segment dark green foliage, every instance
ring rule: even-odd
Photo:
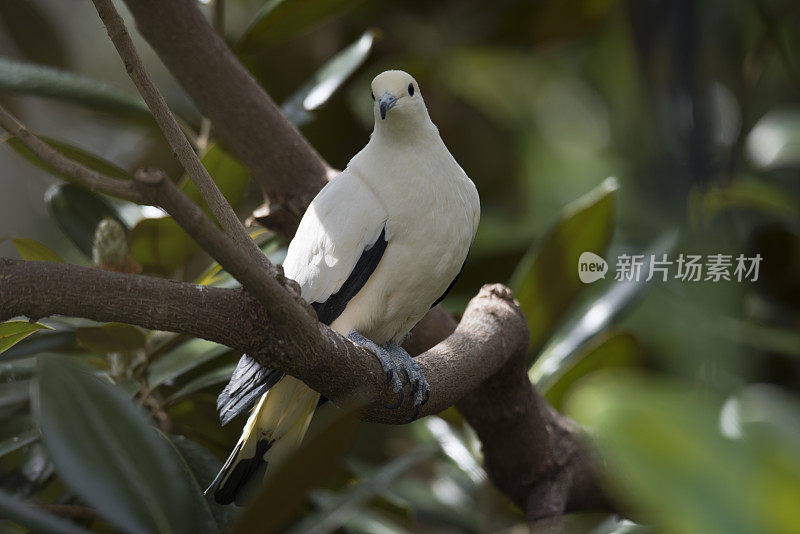
[[[144,414],[133,406],[125,394],[107,381],[92,375],[92,371],[61,357],[39,357],[36,393],[37,416],[47,448],[61,478],[86,502],[95,507],[104,518],[127,532],[212,532],[210,512],[197,504],[203,500],[197,488],[193,488],[165,444],[151,427]]]

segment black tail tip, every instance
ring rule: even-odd
[[[273,444],[275,440],[260,439],[256,445],[256,452],[254,456],[246,459],[229,461],[222,468],[205,492],[207,494],[213,492],[214,501],[222,505],[234,503],[239,506],[243,506],[249,503],[259,486],[255,481],[262,480],[267,466],[267,461],[263,458]],[[239,451],[241,445],[232,454],[233,459]],[[224,476],[230,471],[226,479]]]

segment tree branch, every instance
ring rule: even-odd
[[[302,135],[286,118],[275,103],[241,63],[204,17],[194,0],[124,0],[134,16],[138,29],[193,100],[204,116],[210,118],[218,135],[249,169],[268,201],[264,216],[258,219],[266,225],[289,236],[293,234],[308,204],[329,178],[331,169]]]
[[[259,302],[273,310],[274,321],[285,323],[286,328],[312,328],[317,321],[315,312],[300,297],[300,290],[296,283],[286,278],[264,257],[264,263],[268,269],[255,268],[247,253],[230,240],[206,215],[203,210],[184,195],[159,169],[139,169],[134,174],[134,180],[142,195],[153,203],[162,206],[188,234],[228,272],[241,283]]]
[[[93,0],[99,15],[106,27],[109,36],[125,65],[127,71],[140,93],[177,157],[217,219],[230,237],[249,255],[254,266],[260,267],[267,272],[270,268],[269,263],[252,240],[233,210],[199,159],[145,68],[124,25],[123,21],[113,4],[112,0]]]
[[[111,177],[89,168],[65,156],[56,150],[33,134],[0,104],[0,125],[10,134],[15,137],[41,160],[57,170],[71,177],[87,188],[141,204],[146,202],[132,182]]]
[[[423,352],[416,359],[431,386],[430,400],[421,410],[420,416],[435,414],[455,403],[482,440],[486,466],[492,481],[534,520],[573,510],[610,509],[610,504],[598,486],[590,458],[575,425],[549,407],[529,382],[524,364],[528,340],[527,325],[508,288],[490,284],[471,300],[458,326],[443,310],[434,311],[416,328],[406,349]],[[0,259],[0,321],[22,314],[34,319],[53,314],[83,317],[99,321],[123,321],[150,329],[167,330],[215,341],[254,356],[266,366],[286,371],[333,401],[345,400],[364,386],[371,401],[364,410],[364,419],[388,424],[405,424],[412,411],[408,403],[399,410],[385,410],[384,404],[394,399],[377,358],[316,321],[313,328],[294,330],[243,290],[221,289],[137,275],[131,275],[55,263]]]
[[[589,445],[575,423],[558,413],[544,400],[530,381],[526,371],[528,341],[505,348],[512,353],[499,370],[456,403],[457,408],[476,431],[482,443],[485,467],[493,483],[525,512],[530,523],[572,511],[595,510],[615,511],[614,505],[600,486],[594,468],[598,460],[591,455]],[[456,329],[456,323],[445,311],[437,307],[432,310],[414,330],[414,334],[404,346],[413,354],[426,351],[449,336]],[[497,291],[509,291],[501,286],[494,286]]]
[[[385,375],[376,357],[369,351],[354,344],[302,312],[315,326],[298,330],[272,310],[265,308],[246,291],[209,287],[139,275],[133,275],[57,263],[0,259],[0,321],[21,315],[34,319],[55,314],[87,318],[98,321],[122,321],[150,329],[171,331],[211,340],[250,354],[267,366],[282,370],[305,381],[308,385],[334,401],[347,399],[359,386],[366,385],[373,402],[366,408],[365,417],[375,422],[403,424],[413,412],[410,403],[397,411],[382,408],[395,394],[385,384]],[[446,340],[420,355],[416,360],[431,385],[430,400],[420,411],[420,416],[436,413],[451,405],[499,368],[508,356],[507,347],[525,345],[527,338],[527,326],[509,291],[499,286],[486,286],[470,305],[458,327]],[[406,393],[410,395],[412,386],[408,383]]]
[[[33,320],[56,314],[75,317],[82,317],[102,322],[121,321],[151,329],[179,332],[216,341],[240,350],[244,348],[237,342],[235,329],[229,327],[245,309],[242,291],[225,290],[164,279],[82,267],[61,263],[25,261],[0,258],[0,322],[22,314]]]

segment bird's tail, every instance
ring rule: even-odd
[[[228,504],[235,501],[238,505],[246,500],[251,488],[255,489],[263,478],[267,463],[279,463],[300,444],[306,432],[320,397],[319,393],[312,390],[301,381],[290,376],[285,376],[260,398],[250,415],[238,443],[207,491],[214,491],[214,499],[221,504]]]

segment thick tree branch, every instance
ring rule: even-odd
[[[328,179],[330,168],[301,134],[286,118],[269,96],[238,60],[222,39],[205,19],[194,0],[124,0],[136,20],[137,27],[205,116],[210,118],[218,135],[249,169],[268,200],[269,214],[259,220],[291,237],[308,204]]]
[[[199,159],[145,68],[124,25],[123,21],[113,4],[112,0],[93,0],[99,15],[106,27],[109,36],[125,65],[127,71],[154,117],[175,154],[220,223],[232,240],[248,253],[254,266],[269,270],[269,263],[252,240],[233,210]]]
[[[529,382],[524,365],[528,336],[526,322],[507,287],[486,285],[469,304],[458,326],[441,310],[432,313],[418,326],[406,348],[422,352],[416,359],[431,385],[431,397],[419,415],[435,414],[455,403],[482,440],[486,466],[492,481],[533,519],[557,515],[569,510],[608,509],[610,505],[598,485],[579,432],[575,425],[549,407]],[[314,327],[296,331],[265,308],[245,291],[200,286],[174,281],[52,263],[0,259],[0,321],[22,314],[33,319],[53,314],[83,317],[99,321],[122,321],[152,329],[167,330],[209,339],[255,356],[265,365],[287,371],[332,400],[345,400],[363,387],[372,401],[364,410],[365,419],[383,423],[403,424],[412,413],[408,403],[399,410],[387,410],[382,406],[395,398],[384,383],[385,376],[375,356],[315,321]]]
[[[237,341],[236,330],[229,327],[246,308],[242,292],[194,285],[172,280],[100,270],[59,263],[24,261],[0,258],[0,322],[22,314],[33,320],[56,314],[75,317],[82,317],[102,322],[121,321],[152,329],[180,332],[225,344],[239,350],[244,350]]]
[[[313,388],[335,401],[345,399],[363,385],[375,401],[366,408],[365,418],[385,423],[405,423],[412,411],[409,403],[399,410],[386,410],[383,405],[395,396],[385,384],[385,374],[373,353],[355,345],[312,318],[296,304],[291,304],[315,326],[299,330],[263,306],[246,291],[216,288],[138,275],[125,274],[58,263],[0,259],[0,321],[21,315],[34,319],[54,314],[88,318],[98,321],[123,321],[150,329],[173,331],[211,340],[248,353],[268,366],[283,370],[305,381]],[[502,366],[508,355],[508,348],[527,343],[527,327],[519,309],[502,286],[486,286],[470,305],[455,332],[444,341],[416,358],[431,386],[430,400],[422,409],[420,416],[436,413],[451,405]]]
[[[524,511],[531,522],[573,511],[594,510],[613,511],[614,506],[600,487],[594,468],[598,460],[590,455],[586,439],[574,423],[554,410],[541,396],[531,383],[526,372],[527,343],[504,347],[512,353],[499,370],[456,403],[457,408],[476,431],[482,443],[485,466],[494,484]],[[444,310],[435,307],[415,329],[414,335],[405,346],[413,354],[425,351],[450,336],[457,324]]]
[[[111,177],[89,168],[65,156],[30,132],[25,126],[0,105],[0,126],[16,138],[44,162],[59,171],[69,176],[82,185],[92,190],[104,193],[131,201],[139,204],[144,203],[144,199],[132,182]]]

